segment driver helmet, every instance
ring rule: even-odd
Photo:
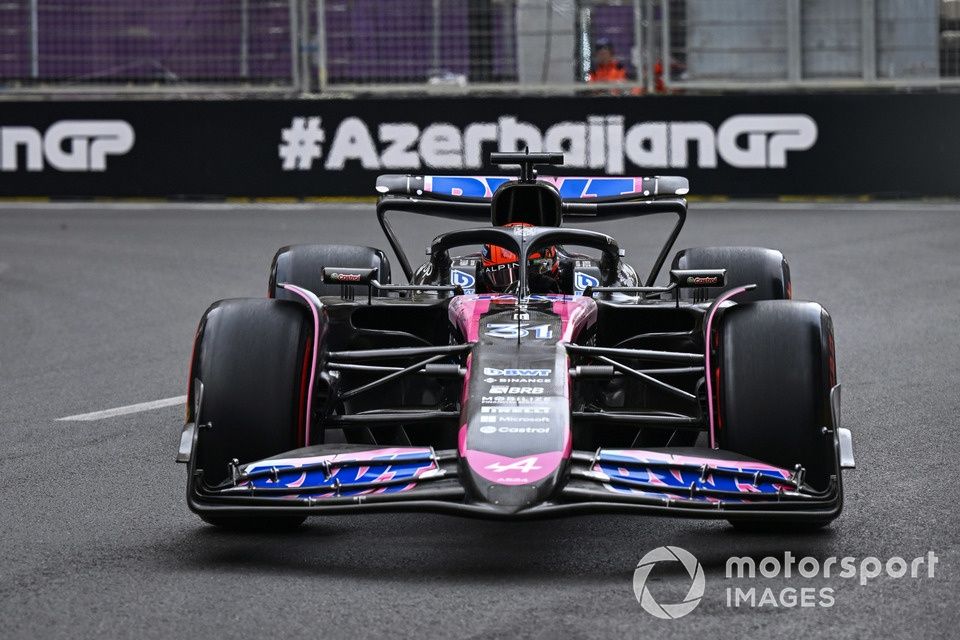
[[[478,269],[478,290],[490,293],[512,293],[516,291],[519,278],[519,260],[516,254],[496,245],[484,244],[481,253],[481,263]],[[560,293],[559,278],[559,258],[556,246],[550,246],[529,255],[527,273],[529,290],[535,293]],[[510,223],[504,227],[531,227],[526,223]]]

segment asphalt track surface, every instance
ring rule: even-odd
[[[835,319],[845,424],[854,431],[858,470],[846,473],[846,512],[822,534],[744,535],[719,522],[604,515],[518,524],[429,515],[379,515],[315,518],[293,535],[225,534],[202,524],[184,505],[185,470],[172,461],[183,412],[176,406],[98,420],[59,422],[56,418],[183,395],[192,334],[203,310],[217,298],[265,295],[269,261],[279,245],[315,241],[383,245],[371,206],[2,205],[0,218],[0,638],[168,637],[670,638],[957,637],[960,620],[958,480],[960,393],[960,256],[960,205],[790,205],[750,204],[694,205],[678,246],[752,244],[782,248],[792,263],[795,297],[824,303]],[[835,578],[728,580],[723,575],[728,556],[782,556],[785,550],[797,556],[914,557],[936,552],[935,577],[869,580]],[[679,620],[658,620],[640,608],[632,590],[633,569],[647,550],[673,544],[694,553],[706,570],[706,592],[697,610]],[[833,607],[727,607],[726,588],[772,588],[833,588]],[[654,570],[650,591],[664,602],[682,599],[691,581],[677,562]],[[646,264],[652,244],[640,224],[620,222],[598,227],[618,237],[635,264]],[[418,258],[426,240],[446,223],[413,219],[404,226]]]

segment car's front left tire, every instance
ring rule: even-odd
[[[263,459],[304,445],[310,359],[312,354],[313,320],[306,306],[294,302],[265,299],[236,299],[217,302],[205,313],[198,330],[192,366],[191,396],[203,385],[198,415],[187,416],[199,425],[194,451],[194,468],[201,473],[199,481],[215,486],[228,479],[231,460],[237,460],[241,464]],[[243,518],[200,511],[201,517],[210,524],[237,529],[288,527],[302,522],[302,518],[272,517]],[[189,401],[192,413],[198,398],[191,397]]]

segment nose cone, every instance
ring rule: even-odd
[[[509,512],[515,512],[543,502],[551,496],[560,482],[565,455],[561,450],[522,456],[517,458],[468,449],[464,457],[467,477],[477,499]]]
[[[558,486],[571,442],[566,349],[557,339],[562,331],[560,318],[551,313],[534,309],[514,310],[495,311],[481,319],[477,343],[472,352],[463,408],[460,450],[462,479],[473,499],[499,509],[518,511],[547,500]]]

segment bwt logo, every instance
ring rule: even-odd
[[[374,129],[358,117],[347,117],[339,123],[329,141],[329,149],[323,162],[324,170],[342,170],[348,162],[357,162],[366,170],[479,169],[484,165],[484,147],[506,150],[562,150],[565,156],[565,166],[601,170],[609,174],[624,174],[626,162],[640,168],[716,168],[720,159],[735,168],[787,168],[788,153],[808,150],[817,142],[818,128],[813,118],[805,114],[743,114],[727,118],[716,128],[706,121],[639,122],[627,128],[623,115],[588,115],[585,121],[565,121],[554,124],[543,131],[532,123],[519,120],[514,116],[502,116],[495,122],[473,122],[462,128],[450,123],[433,123],[423,128],[412,122],[381,123]],[[327,138],[319,116],[293,118],[289,127],[282,128],[279,152],[283,171],[310,170],[321,158]]]
[[[101,172],[107,169],[107,155],[125,155],[133,146],[135,139],[134,129],[128,122],[121,120],[63,120],[53,123],[43,134],[34,127],[26,126],[0,126],[0,171],[9,172],[19,171],[21,156],[25,161],[25,169],[30,172],[44,171],[45,163],[58,171],[83,172]]]

